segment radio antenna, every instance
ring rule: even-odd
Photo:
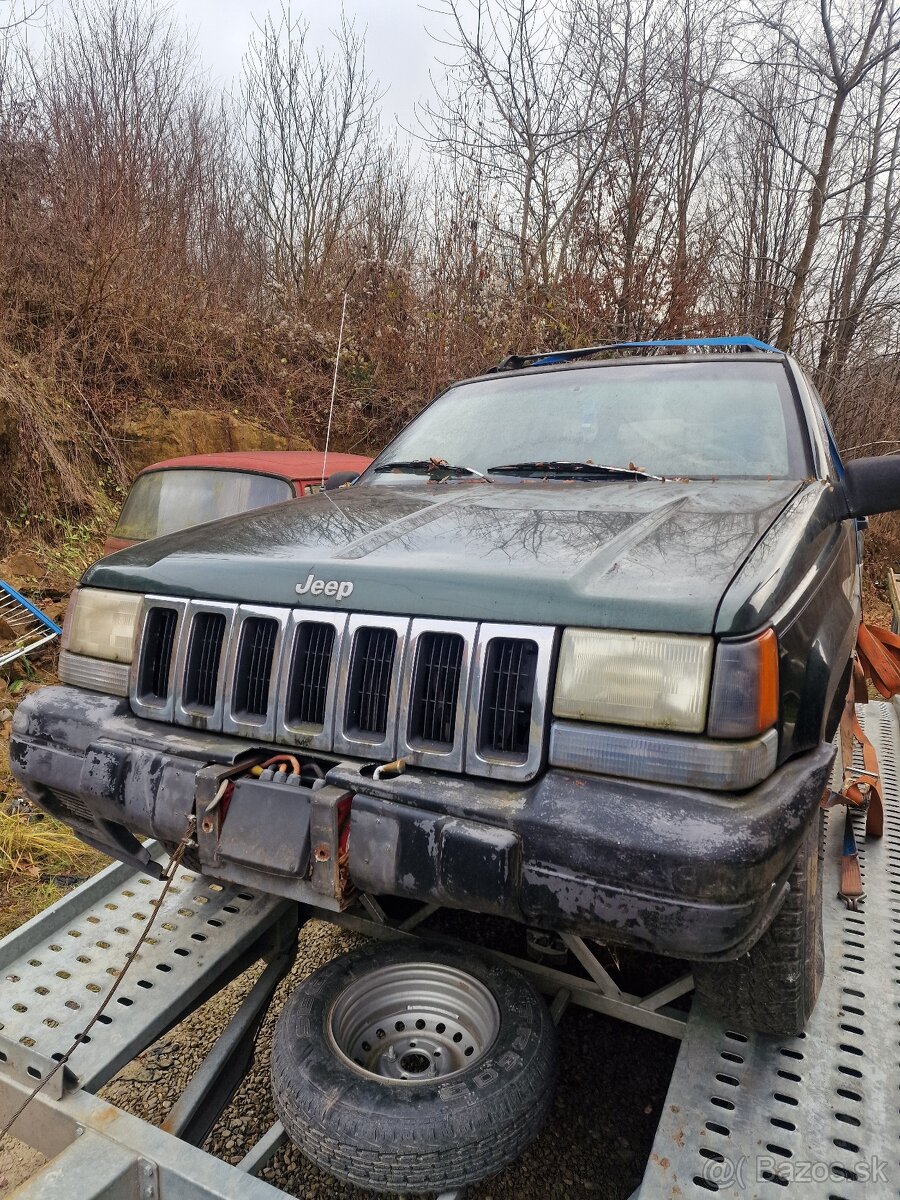
[[[333,380],[322,464],[321,487],[323,491],[326,477],[326,471],[333,414],[335,402],[339,363],[348,297],[349,293],[345,289],[343,301]]]

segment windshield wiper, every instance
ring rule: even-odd
[[[573,461],[534,461],[512,464],[498,465],[487,468],[491,474],[517,474],[561,478],[603,478],[648,479],[661,480],[663,477],[649,473],[631,464],[625,467]]]
[[[485,474],[471,467],[450,465],[441,459],[432,458],[427,460],[394,461],[375,466],[373,470],[377,472],[388,472],[401,471],[405,473],[427,475],[433,480],[439,481],[450,477],[467,476],[477,477],[488,482],[492,482]]]

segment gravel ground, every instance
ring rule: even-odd
[[[564,1015],[560,1029],[561,1081],[552,1122],[523,1158],[497,1176],[468,1191],[466,1200],[625,1200],[640,1182],[677,1052],[674,1040],[573,1007]],[[155,1124],[161,1123],[200,1060],[261,971],[257,965],[127,1066],[100,1094],[117,1105]],[[207,1141],[206,1149],[235,1164],[276,1120],[269,1087],[269,1050],[274,1022],[291,989],[317,967],[365,940],[326,923],[310,922],[302,929],[295,968],[280,986],[260,1034],[253,1067]],[[328,1177],[289,1144],[270,1162],[261,1175],[290,1196],[312,1200],[368,1200],[373,1194]],[[441,932],[463,933],[471,939],[521,951],[522,932],[514,926],[461,914],[440,914]],[[648,959],[640,980],[627,979],[628,986],[657,987],[660,965]]]
[[[28,1180],[47,1161],[42,1154],[16,1139],[8,1136],[0,1151],[0,1197],[6,1197],[22,1183]]]

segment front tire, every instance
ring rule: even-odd
[[[732,1022],[740,1030],[789,1036],[803,1031],[815,1007],[824,974],[824,948],[822,914],[823,816],[817,813],[803,837],[789,880],[790,891],[768,929],[748,952],[735,961],[693,964],[696,997],[713,1013]]]
[[[272,1083],[275,1107],[291,1140],[324,1171],[360,1186],[388,1193],[440,1192],[473,1183],[490,1176],[518,1158],[544,1125],[552,1106],[557,1078],[556,1031],[547,1007],[532,985],[520,974],[454,945],[403,942],[371,946],[340,956],[313,974],[292,993],[278,1020],[273,1044]]]

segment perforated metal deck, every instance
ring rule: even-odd
[[[159,881],[124,866],[113,866],[0,943],[0,1063],[38,1079],[43,1062],[65,1052],[99,1005],[151,915],[162,886]],[[182,869],[171,887],[153,927],[109,1009],[75,1053],[70,1063],[80,1086],[93,1092],[171,1025],[178,1013],[188,1011],[211,983],[220,977],[285,909],[285,902],[244,889],[229,890]],[[51,1090],[61,1092],[63,1074],[57,1071]]]
[[[764,1038],[726,1027],[694,1004],[639,1195],[642,1200],[703,1200],[711,1194],[765,1200],[885,1200],[900,1197],[900,748],[900,706],[869,704],[861,713],[878,753],[885,787],[885,837],[867,845],[861,821],[857,822],[866,898],[859,913],[849,912],[836,898],[843,809],[835,810],[826,842],[825,936],[827,967],[821,998],[805,1035],[787,1040]],[[218,1089],[240,1039],[251,1036],[262,1007],[236,1017],[185,1092],[172,1132],[156,1128],[95,1097],[94,1090],[268,944],[283,922],[295,933],[297,913],[288,903],[243,889],[222,889],[186,870],[180,872],[149,937],[110,1009],[72,1059],[77,1082],[58,1072],[17,1121],[13,1131],[50,1158],[46,1167],[17,1193],[29,1200],[235,1200],[276,1200],[285,1194],[253,1176],[285,1138],[280,1124],[270,1129],[237,1167],[201,1151],[205,1096]],[[110,867],[0,943],[0,1126],[13,1114],[53,1059],[73,1042],[133,946],[159,892],[159,882],[123,866]],[[271,989],[284,972],[275,958],[254,988]]]
[[[641,1189],[640,1200],[675,1197],[700,1200],[714,1194],[766,1200],[838,1200],[896,1198],[900,1192],[900,828],[898,706],[872,702],[860,709],[866,732],[878,751],[885,795],[885,832],[882,840],[866,843],[863,817],[855,821],[866,898],[856,914],[837,899],[844,808],[833,810],[826,839],[824,911],[826,974],[818,1005],[804,1035],[786,1040],[757,1036],[727,1028],[694,1003]]]

